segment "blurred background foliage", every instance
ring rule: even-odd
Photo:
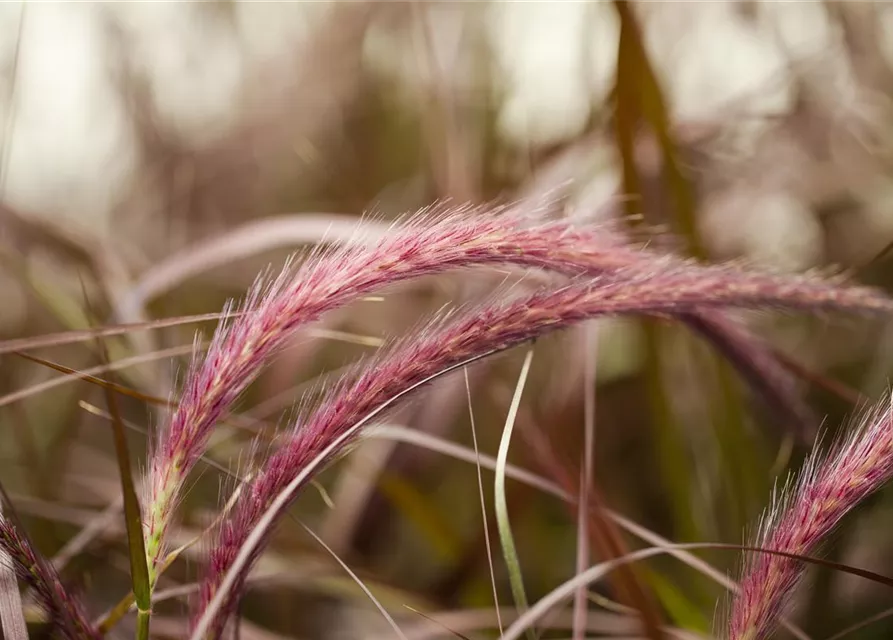
[[[552,202],[543,214],[574,216],[584,225],[623,217],[633,238],[704,260],[736,259],[780,270],[838,272],[884,288],[893,285],[886,251],[893,238],[893,4],[862,2],[375,2],[283,3],[217,1],[197,3],[0,4],[0,149],[0,336],[9,341],[96,326],[218,311],[228,298],[241,296],[262,268],[325,236],[326,225],[367,214],[390,220],[440,201],[483,204],[529,198]],[[673,541],[741,541],[770,498],[772,484],[796,467],[811,445],[761,403],[709,348],[675,325],[607,319],[539,342],[510,459],[576,492],[579,481],[586,398],[596,397],[595,489],[603,503]],[[451,634],[401,605],[412,605],[471,637],[495,622],[474,467],[413,445],[373,438],[321,477],[333,504],[311,491],[295,507],[418,638]],[[80,380],[56,385],[61,373],[6,350],[0,356],[0,478],[41,550],[52,555],[117,502],[119,490],[108,422],[83,404],[104,406],[100,388]],[[281,426],[320,381],[448,303],[485,298],[502,276],[474,272],[411,283],[327,317],[276,360],[252,389],[211,454],[225,465],[246,467],[251,434]],[[369,638],[388,631],[355,583],[293,522],[285,522],[243,605],[244,637]],[[819,425],[833,434],[864,402],[886,389],[893,361],[893,332],[876,322],[754,313],[745,319],[800,376]],[[631,612],[643,603],[668,624],[707,634],[724,591],[693,568],[672,558],[655,558],[629,577],[606,581],[591,591],[591,636],[630,636]],[[526,486],[510,484],[507,496],[529,596],[534,600],[573,574],[578,538],[575,509]],[[189,360],[195,324],[109,337],[115,382],[167,400]],[[825,638],[890,606],[888,590],[850,577],[812,568],[794,617],[814,638]],[[98,614],[127,591],[127,555],[119,519],[110,517],[64,569]],[[833,560],[893,572],[890,495],[880,495],[847,521],[827,552]],[[471,445],[465,380],[453,374],[393,417],[395,423]],[[481,449],[494,455],[521,361],[514,353],[469,370]],[[209,522],[232,483],[210,468],[199,477],[181,510],[183,541]],[[101,365],[97,351],[87,342],[32,351],[78,371]],[[125,417],[144,430],[164,421],[164,406],[132,398],[124,401]],[[156,634],[182,635],[183,597],[158,604]],[[190,584],[195,578],[206,543],[166,574],[162,589]],[[593,544],[594,562],[642,545],[633,537]],[[736,553],[701,553],[723,573],[737,570]],[[893,623],[880,622],[847,637],[889,638]],[[568,637],[569,617],[555,616],[542,637]],[[512,602],[498,550],[495,573],[503,606]],[[143,457],[146,437],[134,431],[132,446]],[[595,362],[595,382],[583,374]]]

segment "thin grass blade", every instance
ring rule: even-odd
[[[144,330],[152,330],[219,320],[237,317],[243,315],[240,310],[230,312],[218,312],[174,317],[138,323],[116,325],[84,330],[74,330],[28,338],[0,341],[0,355],[14,352],[80,343],[107,337],[122,335],[135,331]]]
[[[490,538],[488,519],[483,485],[475,419],[472,405],[469,378],[467,368],[463,368],[463,373],[469,412],[472,440],[474,449],[475,461],[484,535],[485,546],[487,558],[498,628],[500,635],[503,631],[503,625],[500,612],[498,594]]]
[[[494,501],[497,525],[503,556],[508,572],[510,584],[516,607],[522,612],[528,609],[528,604],[519,557],[516,548],[509,518],[505,487],[507,458],[513,429],[524,388],[529,372],[533,355],[533,349],[531,346],[525,357],[503,431],[498,451],[496,472],[494,486]],[[529,640],[535,640],[536,634],[531,630],[528,635]]]
[[[596,323],[589,323],[579,328],[582,333],[585,352],[583,383],[584,405],[584,449],[582,458],[577,518],[577,539],[576,572],[582,572],[589,564],[590,553],[589,544],[589,520],[590,490],[593,480],[593,472],[595,441],[595,384],[598,329]],[[587,590],[581,587],[574,595],[574,623],[572,633],[573,640],[581,640],[585,638],[588,609]]]
[[[67,375],[90,383],[99,386],[107,392],[111,392],[137,399],[148,404],[167,406],[172,406],[171,401],[145,394],[129,387],[91,375],[45,359],[22,352],[15,352],[15,354],[23,358],[51,369],[58,371]],[[114,368],[113,364],[105,363],[97,367],[110,373]]]
[[[122,489],[123,505],[134,599],[137,606],[137,640],[148,640],[151,608],[151,589],[142,522],[142,512],[134,483],[124,424],[120,413],[116,391],[110,386],[103,386],[110,414],[112,418],[112,430]],[[99,348],[104,366],[108,366],[108,355],[103,343],[99,341]]]
[[[408,640],[396,622],[381,603],[359,577],[315,532],[302,522],[298,521],[301,526],[341,567],[360,588],[379,611],[394,631],[397,636],[401,640]]]

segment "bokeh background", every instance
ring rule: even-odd
[[[387,221],[428,206],[485,205],[531,199],[548,215],[575,216],[582,225],[624,220],[633,239],[706,260],[737,260],[778,270],[832,272],[884,288],[893,284],[887,250],[893,235],[893,7],[883,2],[220,2],[0,4],[0,339],[17,340],[104,325],[214,312],[245,291],[262,268],[281,266],[289,253],[343,236],[360,217]],[[573,489],[578,484],[586,398],[596,398],[596,488],[606,504],[672,541],[740,542],[770,499],[772,485],[797,466],[809,448],[704,345],[676,326],[607,319],[538,343],[511,460]],[[471,637],[488,637],[494,614],[475,467],[420,447],[382,438],[365,443],[320,478],[328,493],[307,492],[296,509],[417,637],[451,637],[404,603]],[[66,576],[99,614],[123,596],[128,586],[126,547],[115,509],[119,488],[108,422],[91,407],[104,407],[102,389],[6,351],[0,357],[0,478],[40,549],[52,556],[92,523],[104,522],[65,567]],[[233,468],[247,469],[251,435],[285,425],[297,402],[389,336],[399,336],[448,303],[486,299],[502,276],[472,271],[405,285],[327,317],[277,359],[245,398],[236,421],[223,427],[212,457]],[[243,637],[370,638],[389,633],[379,615],[343,569],[293,522],[285,522],[243,603]],[[877,321],[762,313],[746,319],[797,370],[826,442],[868,400],[885,392],[893,363],[893,332]],[[190,357],[195,323],[108,338],[115,380],[144,394],[124,401],[136,459],[145,461],[145,434],[165,419],[165,408],[150,399],[171,397]],[[508,497],[529,596],[537,598],[573,574],[578,537],[574,509],[529,487],[511,484]],[[889,589],[831,571],[809,569],[809,588],[799,591],[794,617],[814,638],[826,638],[893,605]],[[708,636],[724,590],[685,563],[658,557],[637,573],[652,606],[666,623]],[[891,496],[883,493],[846,521],[826,553],[833,560],[893,572]],[[469,446],[469,409],[464,379],[455,375],[440,381],[391,421]],[[469,370],[480,447],[494,455],[523,353],[513,353]],[[167,574],[164,587],[184,591],[159,604],[155,633],[181,637],[189,588],[200,569],[205,542]],[[635,616],[618,585],[609,580],[593,588],[591,636],[635,636]],[[206,468],[181,509],[183,541],[210,522],[233,482]],[[103,367],[94,343],[32,350],[34,354],[75,370]],[[723,573],[736,571],[736,553],[700,552]],[[495,538],[495,573],[503,607],[512,603]],[[881,621],[846,637],[889,638],[893,623]],[[542,637],[569,637],[569,614],[552,618]],[[618,551],[595,547],[594,562]],[[493,475],[483,472],[489,508]],[[622,550],[643,544],[625,536]]]

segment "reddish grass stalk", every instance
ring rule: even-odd
[[[442,371],[474,357],[504,349],[586,318],[617,314],[680,314],[713,307],[770,307],[818,309],[856,307],[864,310],[893,311],[893,303],[865,289],[840,289],[802,278],[781,278],[760,274],[744,274],[725,267],[695,269],[667,260],[665,268],[647,272],[636,270],[613,277],[578,280],[560,289],[548,288],[506,303],[490,305],[449,324],[429,328],[400,343],[385,356],[377,358],[359,372],[352,383],[343,380],[329,391],[313,414],[298,422],[291,438],[270,459],[241,496],[229,518],[223,524],[204,579],[196,619],[202,617],[251,532],[284,489],[333,442],[348,433],[369,414]],[[210,638],[219,637],[251,564],[238,576],[237,586],[226,594],[223,607],[210,623]],[[255,560],[261,548],[254,547],[250,559]],[[303,485],[289,497],[294,498]]]
[[[824,541],[845,515],[864,499],[887,483],[893,475],[893,396],[879,403],[861,419],[860,424],[825,455],[813,454],[807,461],[797,480],[788,483],[762,520],[753,546],[800,555],[810,555]],[[768,554],[752,553],[746,556],[744,573],[739,592],[732,601],[727,628],[728,640],[760,640],[769,636],[774,629],[784,606],[803,575],[803,565],[795,560]]]
[[[54,637],[60,637],[72,640],[97,639],[101,637],[90,623],[82,605],[63,585],[59,576],[53,567],[34,551],[29,540],[6,518],[0,515],[0,545],[8,555],[9,559],[18,578],[32,589],[39,604],[47,613]]]
[[[186,378],[179,405],[166,428],[161,430],[151,459],[146,518],[146,546],[152,583],[157,577],[157,568],[163,557],[166,530],[186,477],[205,448],[214,425],[227,415],[236,399],[254,380],[268,357],[286,343],[291,332],[323,314],[367,293],[396,282],[457,267],[501,263],[512,263],[575,275],[609,273],[633,268],[648,272],[680,264],[679,260],[651,255],[622,246],[607,229],[579,229],[564,221],[526,225],[527,220],[518,214],[495,216],[493,211],[474,210],[435,218],[419,215],[370,248],[354,246],[324,254],[314,254],[298,271],[287,269],[267,287],[258,282],[244,303],[246,315],[219,329],[203,362],[195,358]],[[750,380],[765,380],[761,388],[800,423],[809,423],[790,376],[781,367],[775,366],[769,353],[718,315],[694,311],[702,321],[694,327],[730,356]],[[860,290],[847,290],[850,302],[854,307],[870,306],[874,295]],[[726,279],[735,277],[737,272],[729,267],[717,274]],[[816,284],[840,295],[840,289]],[[689,265],[692,274],[706,269]],[[768,281],[787,282],[767,275]]]

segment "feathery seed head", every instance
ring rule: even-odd
[[[825,455],[813,454],[806,462],[798,478],[788,482],[782,491],[773,496],[773,504],[762,518],[754,544],[758,547],[802,555],[811,553],[823,542],[846,514],[865,498],[883,486],[893,475],[893,395],[864,415],[858,426]],[[727,630],[729,640],[755,640],[765,638],[771,633],[792,590],[803,576],[803,565],[792,559],[767,554],[749,553],[746,558],[744,574],[739,593],[732,601]]]
[[[334,251],[313,253],[299,269],[288,267],[265,286],[265,278],[259,278],[242,306],[244,315],[219,327],[203,360],[195,358],[185,379],[180,401],[166,428],[162,430],[153,455],[147,511],[147,552],[153,581],[163,550],[166,527],[187,474],[205,449],[213,426],[226,416],[237,398],[251,384],[267,359],[284,344],[294,330],[326,313],[370,292],[407,279],[441,272],[447,269],[475,265],[513,263],[577,274],[590,270],[613,271],[634,258],[628,250],[619,249],[594,230],[576,230],[566,222],[533,223],[520,208],[500,215],[469,209],[439,216],[427,211],[394,228],[391,234],[367,246],[352,245]]]
[[[547,287],[531,294],[485,306],[448,323],[441,322],[395,344],[390,350],[333,387],[310,416],[298,421],[293,435],[266,463],[236,505],[233,515],[223,524],[202,587],[198,613],[203,613],[246,539],[273,502],[297,474],[336,440],[392,398],[415,388],[439,372],[479,355],[501,350],[578,321],[598,316],[626,313],[652,314],[693,312],[705,307],[739,306],[840,307],[869,294],[859,291],[829,293],[826,285],[809,280],[783,279],[763,274],[743,274],[722,268],[715,269],[667,264],[660,270],[631,269],[609,277],[575,279],[561,288]],[[214,638],[220,632],[230,611],[227,607],[215,622]],[[878,301],[867,306],[893,310],[891,303]]]
[[[771,306],[886,311],[891,307],[886,299],[866,289],[846,289],[808,278],[782,278],[765,274],[749,274],[733,267],[702,267],[674,258],[635,250],[623,244],[609,227],[579,229],[567,221],[538,222],[525,214],[522,205],[495,215],[493,211],[466,208],[447,215],[427,210],[365,246],[353,245],[331,251],[315,252],[298,268],[288,267],[275,279],[259,278],[243,303],[240,317],[220,325],[203,360],[196,356],[185,378],[180,400],[153,451],[146,504],[146,548],[153,585],[164,550],[166,529],[187,475],[203,452],[215,424],[226,417],[237,398],[254,381],[266,360],[284,345],[294,331],[331,310],[378,289],[411,278],[467,266],[508,263],[559,272],[569,276],[609,274],[638,279],[638,300],[615,283],[602,292],[612,291],[612,297],[600,301],[602,313],[642,312],[697,315],[705,321],[692,325],[728,353],[741,368],[780,384],[763,384],[764,393],[785,398],[775,404],[797,406],[789,376],[754,342],[702,309],[711,306]],[[574,320],[572,312],[564,320],[528,309],[517,311],[531,326],[552,327]],[[682,295],[657,301],[652,309],[639,306],[648,295],[660,297],[660,287],[675,288]],[[482,322],[476,329],[485,337],[498,332],[497,327]],[[511,330],[501,336],[511,344]]]
[[[83,640],[98,639],[100,636],[89,621],[83,606],[65,587],[54,568],[35,552],[29,540],[4,516],[0,514],[0,544],[19,579],[33,589],[38,603],[47,613],[54,635],[69,640]]]

